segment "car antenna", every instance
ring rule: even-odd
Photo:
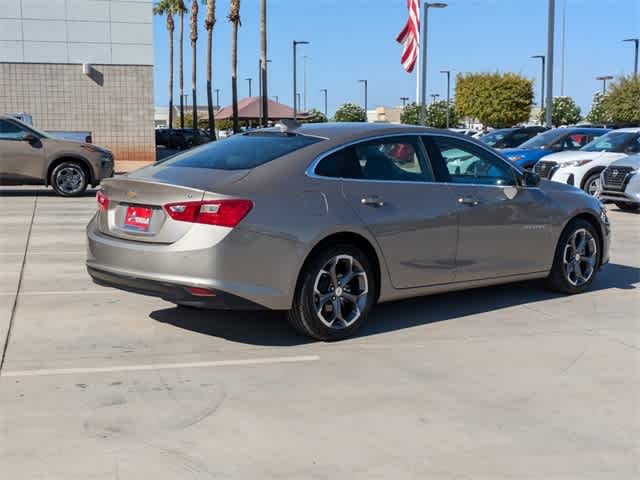
[[[283,133],[296,133],[294,132],[302,126],[302,124],[301,123],[295,120],[291,119],[283,119],[279,122],[280,126],[280,131]]]

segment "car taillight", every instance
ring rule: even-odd
[[[249,212],[252,208],[253,204],[250,200],[234,199],[229,199],[225,200],[214,200],[195,202],[184,202],[168,204],[164,206],[165,211],[173,220],[229,227],[235,227]]]
[[[107,211],[108,209],[109,204],[109,200],[107,196],[102,190],[98,191],[96,195],[96,199],[98,204],[98,207],[100,211]]]

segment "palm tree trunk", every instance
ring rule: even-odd
[[[169,62],[168,64],[169,72],[168,89],[169,107],[168,119],[169,123],[169,129],[173,129],[173,31],[169,30],[168,40],[169,42]]]
[[[180,28],[179,51],[179,87],[180,97],[179,101],[180,105],[180,128],[184,130],[184,51],[183,53],[184,48],[183,44],[184,42],[184,12],[180,12]]]
[[[264,128],[268,126],[268,121],[269,117],[268,110],[267,70],[267,13],[266,0],[260,0],[260,36],[261,58],[261,68],[260,77],[262,97],[260,100],[262,103],[262,117],[260,120]]]
[[[239,126],[238,111],[237,79],[237,45],[238,27],[238,23],[234,22],[232,25],[232,34],[231,57],[232,81],[232,100],[233,122],[233,127],[234,133],[238,133],[240,130]]]
[[[196,50],[198,34],[197,31],[198,5],[198,0],[192,0],[191,9],[191,37],[192,55],[192,108],[193,128],[198,129],[197,106],[196,90],[197,84],[197,54]]]
[[[207,71],[206,75],[207,87],[208,119],[209,136],[211,140],[216,140],[215,123],[212,94],[212,39],[213,29],[215,22],[215,0],[207,0],[207,15],[205,23],[207,30]]]

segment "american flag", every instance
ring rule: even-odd
[[[403,52],[401,58],[401,62],[405,70],[410,74],[413,70],[418,57],[419,45],[420,19],[419,21],[420,9],[419,0],[407,0],[407,5],[409,16],[406,24],[402,30],[397,36],[396,41],[404,44]]]

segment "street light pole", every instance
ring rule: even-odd
[[[306,56],[303,56],[303,110],[307,112],[307,62],[308,56],[304,55]]]
[[[364,102],[365,118],[367,114],[368,102],[368,81],[365,79],[361,80],[358,80],[359,83],[363,83],[364,87]]]
[[[446,128],[448,129],[450,126],[450,73],[452,73],[448,70],[444,70],[446,71],[440,71],[440,73],[445,74],[446,74],[447,80],[447,99],[446,120]]]
[[[409,97],[403,96],[404,97],[400,97],[401,102],[402,100],[403,106],[403,110],[406,106],[406,103],[409,99]]]
[[[545,86],[545,56],[543,55],[533,55],[535,56],[531,56],[531,58],[536,59],[540,59],[541,61],[542,70],[541,75],[541,90],[540,105],[541,109],[544,109]]]
[[[423,23],[421,37],[422,41],[421,50],[422,57],[421,62],[421,78],[420,97],[419,101],[420,107],[420,124],[425,125],[425,118],[427,83],[427,35],[428,31],[427,27],[428,17],[428,8],[443,8],[447,7],[447,4],[438,2],[435,3],[423,2]]]
[[[638,77],[638,68],[639,54],[639,50],[640,38],[629,38],[622,41],[627,42],[633,42],[634,44],[634,77]]]
[[[430,95],[432,98],[432,102],[433,104],[440,95],[438,94],[430,94]]]
[[[311,43],[307,41],[300,41],[294,40],[293,43],[293,104],[294,102],[293,113],[294,119],[298,118],[297,117],[297,58],[297,45],[303,45]]]
[[[217,88],[215,89],[216,95],[216,102],[217,108],[219,111],[220,107],[219,96],[220,90],[221,89]]]
[[[298,93],[296,93],[296,99],[297,107],[300,108],[301,106],[301,95],[298,91]]]
[[[607,76],[602,76],[596,77],[596,80],[599,80],[603,82],[602,91],[603,96],[606,92],[606,83],[608,80],[612,80],[614,77],[610,75],[605,75]]]
[[[326,89],[321,89],[321,93],[323,93],[324,97],[324,113],[326,117],[328,117],[327,106],[327,102],[328,90]]]
[[[279,97],[280,96],[276,95],[273,97],[275,98],[275,102],[278,103],[279,103]]]
[[[545,112],[545,124],[548,128],[552,128],[552,113],[553,91],[553,78],[554,44],[555,22],[555,0],[548,0],[548,9],[547,56],[546,87],[547,85],[546,100],[547,108]]]
[[[247,78],[244,80],[248,81],[249,97],[250,99],[252,95],[252,78]]]

